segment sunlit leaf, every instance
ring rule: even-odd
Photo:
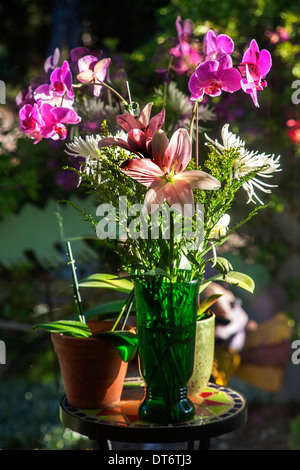
[[[255,284],[252,278],[246,274],[234,271],[231,271],[226,274],[222,275],[223,274],[218,274],[208,279],[203,281],[200,287],[200,292],[202,292],[211,282],[222,281],[242,288],[252,293],[253,293],[255,288]]]
[[[82,280],[78,283],[79,287],[84,288],[82,287],[95,288],[105,288],[119,291],[129,293],[133,288],[133,284],[130,280],[117,277],[117,276],[113,275],[98,273],[99,274],[94,274],[87,277]]]
[[[60,333],[66,336],[79,337],[87,338],[91,336],[91,331],[87,325],[78,321],[68,320],[58,320],[58,321],[40,324],[33,326],[33,329],[43,329],[51,333]]]
[[[200,305],[197,311],[197,317],[198,317],[207,311],[209,307],[210,307],[223,295],[221,294],[215,294],[211,296],[206,298]]]

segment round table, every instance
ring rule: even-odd
[[[239,393],[229,388],[209,383],[205,389],[197,398],[193,400],[195,408],[195,415],[193,419],[183,423],[169,424],[165,425],[148,423],[139,420],[138,407],[144,395],[144,381],[140,378],[127,378],[125,382],[121,401],[114,407],[103,409],[89,410],[75,408],[69,404],[65,395],[62,399],[60,406],[60,419],[63,425],[93,440],[97,441],[100,449],[112,449],[111,441],[139,443],[165,443],[188,442],[188,449],[194,449],[194,442],[200,440],[199,449],[209,449],[210,438],[222,435],[235,430],[247,421],[247,406],[245,398]]]

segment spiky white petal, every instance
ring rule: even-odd
[[[239,179],[251,172],[260,169],[255,176],[248,181],[243,183],[243,187],[247,193],[249,198],[247,202],[256,202],[255,200],[262,204],[263,203],[256,193],[254,188],[256,188],[266,193],[270,193],[272,188],[277,187],[277,185],[268,184],[256,178],[271,178],[275,172],[281,171],[279,160],[281,156],[277,156],[258,152],[259,151],[248,151],[245,147],[245,142],[241,140],[238,136],[229,131],[229,123],[223,126],[221,133],[223,142],[223,145],[216,140],[214,141],[205,134],[205,136],[208,141],[207,145],[213,145],[219,154],[223,155],[225,150],[229,150],[234,147],[238,152],[239,156],[234,162],[233,171],[233,177]]]

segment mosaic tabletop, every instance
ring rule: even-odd
[[[127,441],[127,442],[135,440],[139,442],[155,438],[155,442],[167,442],[187,440],[195,440],[202,437],[211,437],[223,434],[234,430],[246,421],[246,401],[241,394],[229,388],[209,383],[202,393],[193,400],[195,408],[195,416],[190,420],[183,423],[165,424],[146,423],[140,420],[138,414],[138,408],[144,396],[144,381],[140,378],[130,378],[125,380],[124,388],[121,400],[115,407],[91,410],[74,408],[68,402],[66,396],[61,400],[60,417],[63,424],[72,429],[93,439],[98,439],[105,435],[107,439]]]

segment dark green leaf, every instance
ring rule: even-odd
[[[94,337],[102,337],[108,339],[116,348],[121,358],[124,362],[128,362],[132,360],[136,353],[137,349],[138,339],[137,335],[131,332],[125,331],[115,331],[113,332],[103,332],[95,334]]]

